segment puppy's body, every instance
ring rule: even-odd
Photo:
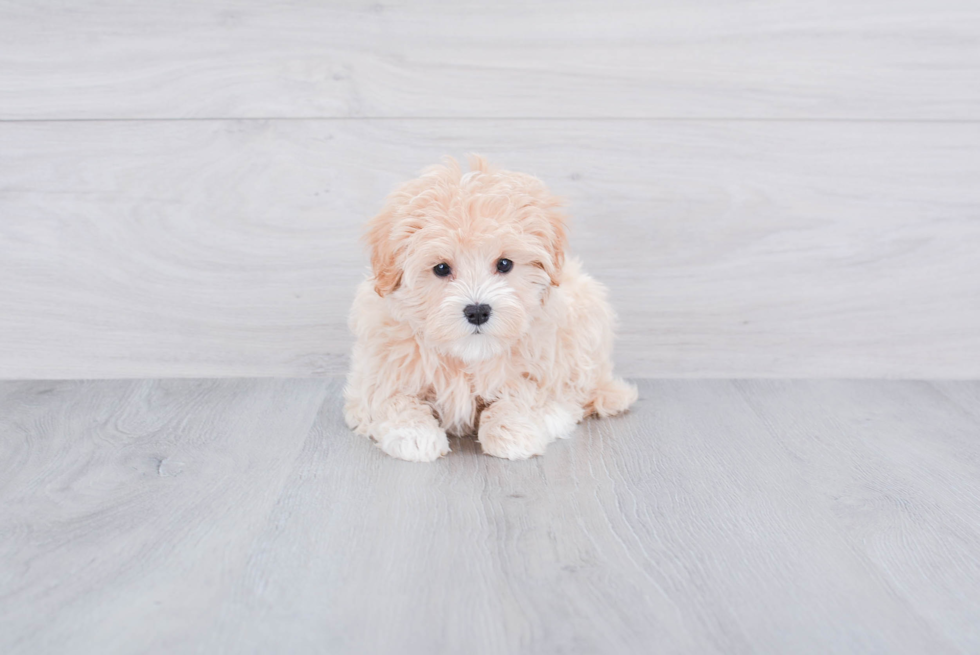
[[[604,416],[624,411],[636,398],[636,389],[613,376],[611,361],[614,316],[605,298],[605,289],[581,270],[577,261],[564,259],[564,219],[555,200],[534,177],[490,169],[482,159],[475,158],[473,172],[463,176],[454,164],[435,168],[395,192],[382,213],[369,226],[373,276],[359,287],[349,322],[356,339],[346,393],[345,417],[351,428],[374,439],[389,455],[413,461],[429,461],[449,452],[447,434],[476,434],[485,453],[517,460],[543,453],[549,442],[568,435],[586,414]],[[475,317],[476,308],[483,308],[484,317]]]

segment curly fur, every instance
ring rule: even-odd
[[[606,416],[625,411],[637,398],[636,388],[613,375],[611,362],[614,316],[602,286],[583,272],[577,260],[566,258],[566,228],[560,202],[533,176],[491,168],[482,157],[470,158],[471,172],[463,174],[454,160],[431,168],[390,195],[383,210],[369,222],[366,237],[371,252],[372,276],[359,286],[350,317],[350,327],[356,337],[345,395],[345,419],[352,429],[371,438],[389,455],[411,461],[430,461],[450,452],[447,435],[476,434],[485,454],[519,460],[543,453],[549,442],[568,436],[579,421],[591,414]],[[484,303],[492,307],[489,321],[477,327],[466,321],[464,306]],[[444,262],[453,268],[450,277],[436,277],[432,267]],[[501,257],[515,262],[512,271],[500,274],[495,265]]]

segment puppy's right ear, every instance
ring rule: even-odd
[[[395,221],[394,212],[391,207],[386,207],[383,211],[369,221],[365,239],[370,250],[371,262],[376,293],[383,297],[397,289],[401,282],[402,272],[397,262],[397,251],[395,242],[392,234]]]

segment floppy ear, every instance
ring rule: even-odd
[[[371,261],[376,293],[383,297],[398,288],[401,282],[402,272],[397,263],[397,252],[392,233],[395,221],[395,215],[390,207],[386,207],[383,211],[369,221],[367,231],[364,238],[370,250]]]
[[[518,173],[500,172],[508,178],[508,187],[516,191],[512,197],[515,204],[513,211],[521,232],[525,235],[535,237],[540,246],[539,255],[533,262],[544,270],[553,286],[560,286],[567,244],[566,217],[563,211],[564,202],[561,198],[554,196],[540,180],[530,175]],[[476,157],[473,163],[482,166],[487,166],[486,161]]]
[[[460,172],[456,161],[446,157],[444,165],[431,167],[425,170],[421,177],[403,184],[390,194],[382,211],[368,222],[364,239],[370,250],[375,290],[379,296],[383,297],[399,288],[404,273],[400,264],[400,259],[412,236],[424,227],[427,208],[431,205],[447,208],[452,198],[445,189],[459,184]]]
[[[545,262],[545,269],[553,286],[559,286],[565,259],[565,252],[567,245],[567,236],[565,227],[566,217],[560,209],[560,202],[556,198],[553,205],[546,208],[544,214],[549,229],[544,236],[546,245],[550,256],[550,262]]]

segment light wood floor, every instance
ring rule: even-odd
[[[390,459],[341,424],[339,379],[246,380],[8,382],[0,384],[0,651],[8,655],[54,653],[278,652],[283,653],[975,653],[980,651],[980,383],[808,381],[644,381],[636,409],[624,417],[583,423],[572,439],[554,444],[543,458],[514,463],[482,456],[473,440],[454,440],[451,456],[427,466]]]

